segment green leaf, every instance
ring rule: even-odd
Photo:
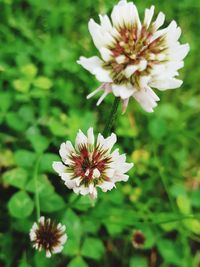
[[[36,66],[35,65],[30,63],[30,64],[25,65],[20,68],[21,73],[26,77],[30,79],[35,77],[37,73],[37,71],[38,71]]]
[[[178,207],[182,214],[183,214],[187,215],[191,213],[191,206],[190,199],[185,195],[179,195],[176,200]]]
[[[27,123],[24,121],[22,119],[19,115],[14,112],[9,112],[6,116],[6,122],[8,126],[12,129],[20,132],[25,131],[27,127]]]
[[[63,137],[67,135],[68,131],[68,127],[63,123],[57,119],[52,117],[48,122],[48,126],[50,131],[51,131],[53,135]]]
[[[149,124],[148,127],[150,133],[153,138],[160,139],[165,136],[167,132],[167,128],[166,124],[164,120],[160,118],[154,118],[156,119],[152,119]]]
[[[46,154],[43,154],[40,160],[39,166],[39,170],[42,172],[47,172],[54,173],[55,176],[57,176],[57,175],[53,169],[52,166],[53,161],[60,161],[60,156],[59,158],[58,154],[48,153],[44,153]]]
[[[50,181],[49,181],[47,176],[45,175],[38,175],[37,180],[37,189],[39,193],[40,196],[47,197],[53,193],[54,192],[54,188]],[[30,178],[32,179],[27,183],[26,188],[26,190],[30,192],[35,193],[35,183],[34,178]]]
[[[12,103],[12,98],[10,93],[4,92],[0,92],[0,109],[2,112],[6,112],[10,107]]]
[[[73,256],[79,255],[80,254],[79,241],[76,239],[71,239],[67,240],[67,241],[62,252],[64,255],[72,257]]]
[[[27,218],[23,218],[21,219],[16,219],[16,220],[12,222],[12,224],[13,230],[14,228],[17,232],[21,232],[27,234],[30,230],[33,224],[33,223],[32,219]]]
[[[200,234],[200,221],[196,219],[187,219],[189,220],[184,220],[183,223],[187,229],[188,229],[195,234],[198,235]]]
[[[4,173],[2,179],[3,177],[3,182],[6,184],[13,186],[17,188],[24,189],[27,181],[28,175],[28,174],[25,170],[20,168],[16,168],[8,171]]]
[[[40,88],[43,89],[47,90],[51,88],[53,84],[52,85],[52,81],[48,78],[43,76],[38,77],[36,80],[35,78],[34,84],[35,86]]]
[[[45,137],[39,134],[31,134],[33,135],[29,135],[28,138],[31,143],[32,146],[35,151],[35,152],[40,153],[44,152],[48,147],[49,145],[49,140]]]
[[[81,211],[85,211],[91,208],[92,204],[92,201],[90,197],[88,196],[81,196],[78,200],[77,199],[73,205],[73,200],[72,200],[72,204],[73,208]],[[72,199],[74,198],[77,196],[72,195]],[[71,202],[71,199],[70,200]]]
[[[87,263],[80,257],[75,257],[77,258],[72,259],[67,266],[68,267],[89,267]]]
[[[0,167],[10,167],[15,165],[14,159],[14,155],[12,151],[8,149],[1,149],[0,154]]]
[[[82,232],[82,225],[80,221],[80,218],[76,215],[75,211],[74,213],[71,209],[68,209],[65,213],[61,221],[64,225],[66,225],[68,236],[68,240],[63,250],[63,254],[67,256],[76,256],[74,255],[80,254],[80,243]]]
[[[192,206],[197,207],[195,208],[200,208],[200,189],[196,189],[198,190],[193,190],[191,196],[191,200]]]
[[[30,82],[30,81],[22,79],[17,79],[13,81],[13,86],[15,89],[16,90],[22,93],[27,93],[29,91],[31,83]]]
[[[62,219],[62,223],[66,225],[68,233],[69,239],[75,239],[80,240],[82,232],[82,225],[80,219],[81,218],[77,216],[75,212],[70,209],[68,209],[65,213]]]
[[[132,257],[129,264],[129,267],[148,267],[148,263],[146,258],[145,257],[141,257],[135,256],[136,257]]]
[[[180,250],[174,242],[174,241],[169,240],[165,239],[162,239],[158,241],[158,249],[161,255],[167,263],[178,264],[176,265],[180,266],[179,263],[181,262],[181,258],[182,258],[180,254]]]
[[[31,123],[35,120],[33,107],[28,105],[23,105],[19,110],[18,115],[19,113],[20,117],[26,122],[29,123],[33,124]]]
[[[83,244],[81,251],[81,255],[92,259],[99,260],[102,258],[105,249],[103,244],[101,240],[96,238],[86,238]]]
[[[29,196],[26,192],[22,191],[15,193],[10,199],[8,203],[8,208],[11,215],[16,218],[24,218],[28,217],[32,213],[34,206],[32,199]]]
[[[48,195],[48,199],[46,196],[42,195],[41,194],[40,199],[41,211],[49,213],[57,211],[63,209],[65,206],[66,205],[62,197],[54,192],[55,193],[51,193],[53,194]]]
[[[30,167],[34,168],[34,164],[35,164],[36,157],[35,153],[32,152],[27,150],[17,150],[14,155],[15,159],[16,162],[19,167]]]

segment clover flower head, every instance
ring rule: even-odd
[[[113,146],[116,142],[116,136],[113,132],[108,138],[104,138],[99,132],[96,143],[93,132],[93,128],[89,128],[87,132],[87,137],[80,129],[76,137],[75,148],[70,141],[61,144],[60,151],[60,155],[62,159],[62,162],[53,162],[53,169],[57,172],[68,188],[73,190],[76,194],[86,195],[89,194],[93,198],[97,198],[97,186],[105,192],[112,189],[118,181],[128,181],[128,175],[124,174],[134,165],[131,163],[126,163],[126,154],[120,155],[118,149],[111,151]]]
[[[89,58],[81,57],[78,62],[81,65],[92,74],[102,83],[98,89],[88,95],[88,99],[98,92],[103,91],[102,95],[96,105],[101,103],[108,93],[113,93],[115,97],[120,97],[123,103],[123,109],[126,110],[130,96],[134,97],[140,104],[145,111],[152,112],[160,98],[155,93],[152,88],[158,89],[162,91],[169,89],[174,89],[181,86],[182,81],[176,78],[178,75],[178,70],[185,66],[183,61],[189,50],[189,45],[185,44],[181,45],[179,41],[181,30],[173,20],[166,28],[160,29],[165,20],[165,16],[161,11],[152,23],[154,12],[154,6],[145,10],[144,19],[141,23],[136,6],[133,3],[123,0],[113,7],[111,15],[111,21],[107,15],[99,15],[101,24],[97,24],[92,18],[89,22],[89,30],[96,48],[100,51],[101,58],[94,56]]]
[[[143,247],[145,243],[145,237],[143,232],[139,230],[135,230],[132,237],[132,244],[134,248],[139,249],[139,248],[143,248]]]
[[[40,251],[43,249],[46,253],[46,257],[51,257],[52,254],[59,253],[61,252],[65,243],[67,239],[67,234],[66,236],[65,229],[66,229],[64,225],[61,225],[61,223],[57,224],[55,222],[48,218],[48,219],[42,216],[39,220],[38,223],[35,222],[32,227],[29,234],[30,235],[30,239],[33,244],[34,248]]]

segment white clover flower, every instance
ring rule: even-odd
[[[149,9],[145,9],[145,13],[143,23],[141,23],[136,6],[133,3],[123,0],[114,6],[111,16],[112,24],[107,15],[99,15],[100,19],[100,25],[96,23],[92,18],[89,22],[89,30],[96,48],[100,51],[101,59],[96,56],[88,58],[80,57],[78,63],[95,76],[102,83],[100,87],[90,94],[88,99],[100,91],[104,92],[97,103],[98,106],[101,103],[108,93],[113,93],[115,97],[120,97],[123,102],[123,109],[126,110],[130,96],[132,96],[138,101],[145,111],[149,112],[153,112],[153,108],[157,106],[157,102],[159,98],[152,89],[153,87],[162,91],[169,89],[174,89],[182,86],[182,81],[176,78],[178,75],[178,70],[185,66],[183,61],[189,50],[189,44],[183,44],[182,46],[178,40],[181,34],[181,30],[173,20],[165,29],[158,29],[164,24],[165,16],[161,11],[153,23],[154,5]]]
[[[62,143],[59,152],[63,162],[53,162],[53,168],[60,176],[68,188],[73,190],[76,194],[86,195],[89,194],[93,198],[97,198],[97,187],[101,188],[103,192],[110,190],[114,187],[116,182],[121,181],[127,181],[129,176],[125,174],[133,165],[133,163],[126,163],[126,154],[120,155],[117,149],[111,152],[113,146],[116,142],[116,136],[113,132],[109,137],[105,138],[99,133],[96,143],[93,132],[93,128],[89,128],[86,137],[80,129],[77,135],[74,148],[71,142]]]
[[[46,219],[46,218],[42,216],[40,218],[38,223],[35,222],[32,227],[30,231],[30,240],[32,241],[33,245],[34,248],[40,251],[43,249],[46,251],[46,257],[51,257],[51,254],[60,253],[62,250],[65,243],[67,239],[67,236],[65,232],[66,227],[64,225],[58,224],[57,224],[50,219]]]

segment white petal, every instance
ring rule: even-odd
[[[126,58],[124,55],[121,55],[115,58],[115,59],[118,64],[121,64],[125,62]]]
[[[30,235],[30,240],[33,241],[37,238],[35,237],[37,237],[35,232],[30,232],[29,237]]]
[[[122,113],[124,114],[125,113],[128,106],[129,100],[129,98],[123,100],[122,109]]]
[[[105,91],[101,96],[98,101],[97,104],[97,106],[99,106],[107,95],[108,95],[108,92]]]
[[[51,254],[49,250],[47,250],[46,253],[46,257],[49,258],[51,257]]]
[[[126,78],[130,78],[130,76],[134,74],[135,70],[136,72],[138,68],[138,65],[129,65],[129,67],[128,65],[124,71],[124,75],[125,73]]]
[[[169,49],[169,55],[172,60],[180,61],[183,60],[188,53],[190,49],[189,44],[185,44],[181,45],[178,44],[177,46],[173,46],[173,47]]]
[[[89,128],[87,132],[88,144],[90,145],[94,145],[94,137],[93,128],[91,128],[93,127]]]
[[[43,216],[41,216],[39,220],[39,221],[43,226],[45,219],[45,217]]]
[[[68,187],[66,188],[72,189],[76,187],[77,186],[76,182],[76,178],[72,179],[68,179],[70,178],[65,174],[62,174],[62,178],[65,182],[63,183]]]
[[[129,84],[125,85],[119,85],[113,84],[112,86],[113,94],[117,97],[121,97],[122,99],[126,99],[130,97],[134,92],[134,87],[133,89],[132,85]]]
[[[52,166],[55,171],[60,175],[60,174],[65,172],[66,171],[66,167],[63,163],[62,165],[62,162],[56,162],[54,161]]]
[[[101,174],[97,168],[95,168],[93,172],[93,178],[99,178]]]
[[[89,188],[88,187],[80,186],[82,187],[73,188],[73,191],[77,194],[85,195],[89,194]]]
[[[59,240],[62,245],[66,242],[68,237],[67,236],[66,234],[65,234],[61,236]]]
[[[90,72],[90,73],[95,74],[95,69],[101,67],[102,63],[103,63],[100,59],[99,57],[95,56],[88,58],[81,56],[79,60],[76,62],[79,64],[84,68]]]
[[[110,168],[105,170],[105,174],[108,178],[112,178],[114,174],[115,170],[114,168]]]
[[[155,7],[153,6],[152,5],[150,9],[145,9],[145,12],[144,23],[143,23],[146,27],[148,29],[150,24],[153,17]]]
[[[126,1],[121,1],[116,5],[115,5],[111,14],[112,21],[114,26],[118,28],[124,26],[124,24],[127,26],[131,26],[135,24],[136,24],[139,29],[141,28],[141,24],[136,6],[131,2],[127,3]]]
[[[107,32],[104,27],[102,27],[98,24],[92,19],[91,18],[88,24],[89,31],[92,37],[94,43],[98,50],[99,49],[100,51],[100,48],[105,47],[109,45],[112,45],[115,40],[114,39],[110,33],[109,32],[109,28]]]
[[[55,254],[60,253],[62,251],[63,247],[64,246],[58,246],[54,247],[52,252]]]
[[[97,197],[97,189],[94,187],[92,192],[90,192],[90,196],[92,199],[96,199]]]
[[[110,21],[110,20],[107,15],[99,15],[102,28],[105,30],[110,31],[112,31],[112,25]]]
[[[170,79],[158,80],[151,83],[151,86],[156,88],[162,91],[165,90],[170,89],[174,89],[178,88],[182,85],[183,81],[182,80],[174,79],[176,78],[172,78]]]
[[[134,165],[133,163],[123,163],[122,165],[121,163],[120,170],[123,174],[124,173],[128,172]]]
[[[113,189],[114,186],[115,188],[115,183],[111,182],[109,182],[105,181],[101,184],[97,186],[101,188],[103,192],[105,192],[109,191]]]
[[[153,26],[155,30],[155,31],[163,25],[165,18],[165,17],[164,13],[160,12],[159,13],[156,20],[153,24]]]
[[[112,77],[111,79],[109,71],[101,67],[95,69],[95,73],[94,73],[98,81],[99,80],[101,82],[112,82]]]
[[[75,142],[75,146],[78,151],[80,147],[87,144],[87,138],[79,128],[79,132],[77,134]]]
[[[109,137],[106,138],[104,144],[104,148],[109,150],[110,151],[116,142],[117,140],[116,134],[112,133]]]
[[[108,48],[102,47],[101,49],[100,47],[101,58],[102,56],[103,60],[107,62],[108,61],[112,58],[112,53]]]
[[[153,108],[157,105],[155,99],[151,97],[151,96],[148,92],[148,91],[144,89],[142,89],[138,90],[138,91],[134,93],[133,97],[138,101],[145,111],[149,112],[153,112]]]
[[[101,147],[103,147],[105,142],[105,140],[103,136],[99,133],[97,139],[97,145]]]
[[[87,96],[87,100],[88,99],[92,97],[99,92],[103,90],[103,88],[104,84],[103,84],[95,90]]]

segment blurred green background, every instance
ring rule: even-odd
[[[200,121],[199,117],[200,105],[199,87],[200,81],[199,47],[200,43],[200,1],[196,0],[135,1],[142,19],[145,8],[152,4],[156,5],[156,14],[162,10],[166,15],[166,25],[174,18],[182,28],[182,43],[190,43],[191,50],[185,61],[185,67],[181,71],[181,77],[184,81],[182,88],[161,93],[157,92],[161,100],[153,115],[145,113],[134,100],[131,100],[126,114],[121,116],[121,109],[114,129],[118,136],[118,146],[122,152],[126,152],[129,162],[135,162],[135,167],[129,172],[130,178],[127,183],[117,183],[117,189],[107,193],[100,193],[96,203],[92,204],[89,198],[85,197],[75,200],[75,195],[63,185],[60,179],[52,169],[52,161],[59,159],[58,152],[60,144],[68,139],[73,141],[78,129],[86,130],[92,125],[97,133],[102,131],[114,96],[108,96],[102,105],[96,109],[95,103],[98,97],[86,101],[86,95],[99,85],[94,77],[80,67],[76,62],[80,55],[91,56],[97,53],[87,29],[88,20],[92,17],[98,20],[98,13],[109,13],[117,1],[111,0],[74,0],[0,0],[0,7],[0,172],[0,266],[27,267],[85,267],[92,266],[152,267],[200,267],[200,250],[198,250],[200,239],[200,176],[199,151]],[[36,219],[34,199],[34,184],[33,177],[38,156],[42,153],[38,178],[42,214],[66,224],[69,238],[61,255],[46,259],[44,255],[33,250],[29,241],[28,231]],[[132,244],[133,230],[142,230],[145,237],[145,243],[142,249],[135,249]]]

